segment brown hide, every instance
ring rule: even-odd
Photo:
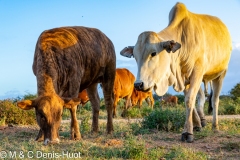
[[[178,98],[175,96],[170,96],[162,98],[163,103],[166,104],[171,104],[176,106],[178,102]]]
[[[152,92],[145,92],[139,91],[134,88],[132,93],[131,98],[132,106],[134,106],[138,104],[138,105],[140,109],[142,105],[142,101],[145,100],[146,100],[146,101],[153,109],[154,102],[153,95],[152,97]],[[152,104],[149,104],[149,102],[148,97],[150,99],[150,103]]]
[[[117,104],[120,98],[124,98],[126,100],[125,105],[125,109],[127,109],[130,105],[130,100],[134,86],[135,77],[130,71],[125,68],[117,68],[116,71],[116,75],[114,83],[114,104],[113,115],[115,118],[116,114],[116,110]]]
[[[73,27],[66,27],[50,29],[43,32],[38,39],[35,51],[33,65],[33,71],[37,79],[37,88],[38,98],[31,101],[22,101],[18,103],[18,106],[23,109],[28,109],[35,108],[38,123],[40,127],[40,130],[36,140],[44,140],[44,144],[59,142],[58,132],[62,114],[63,106],[70,109],[71,117],[71,139],[81,139],[81,136],[76,115],[76,108],[79,103],[78,94],[84,89],[88,88],[89,98],[92,105],[93,111],[92,132],[98,132],[98,119],[100,103],[100,99],[97,90],[97,84],[102,83],[105,101],[108,114],[107,129],[107,133],[111,133],[113,130],[112,117],[113,93],[113,88],[115,76],[116,62],[114,47],[110,39],[103,33],[99,30],[94,28],[80,27],[75,26]]]
[[[88,98],[87,90],[85,88],[83,91],[78,94],[78,98],[80,99],[80,103],[83,107],[89,100],[89,96]]]

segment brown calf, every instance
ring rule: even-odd
[[[178,102],[178,98],[175,96],[169,96],[167,97],[163,97],[162,100],[163,104],[170,104],[176,106]]]
[[[142,105],[142,101],[145,100],[146,100],[146,101],[151,107],[153,110],[154,100],[152,94],[152,92],[145,92],[139,91],[134,88],[132,93],[131,98],[132,106],[134,106],[138,104],[138,105],[140,109]],[[150,98],[150,103],[149,101]]]

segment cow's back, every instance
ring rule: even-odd
[[[90,85],[94,83],[101,82],[103,76],[106,68],[112,68],[112,72],[115,72],[116,58],[115,54],[114,47],[111,41],[107,36],[97,29],[93,28],[81,27],[65,27],[52,29],[44,31],[40,36],[36,45],[35,56],[34,54],[33,71],[37,77],[38,81],[41,81],[41,73],[46,73],[52,77],[55,89],[58,94],[62,94],[66,96],[72,96],[73,91],[67,91],[68,88],[76,88],[81,91],[86,88]],[[76,91],[75,94],[80,91]],[[41,85],[38,86],[41,88]]]
[[[181,49],[175,54],[171,55],[174,62],[172,62],[172,72],[176,77],[178,74],[178,83],[174,88],[175,90],[180,91],[184,89],[183,85],[185,80],[188,80],[197,64],[203,71],[203,79],[208,81],[217,77],[223,72],[227,70],[231,54],[232,47],[232,43],[229,31],[223,22],[218,18],[213,16],[201,14],[196,14],[188,11],[185,5],[181,3],[177,3],[172,9],[169,14],[169,25],[165,29],[158,33],[161,38],[165,40],[173,39],[181,44]]]

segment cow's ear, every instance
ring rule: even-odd
[[[17,102],[17,106],[22,109],[25,110],[29,110],[34,108],[34,104],[33,106],[34,102],[33,104],[34,101],[32,100],[25,100]]]
[[[69,109],[79,104],[80,104],[81,100],[80,98],[75,98],[71,99],[63,98],[64,102],[64,107]]]
[[[133,52],[134,46],[127,46],[129,47],[125,47],[120,53],[121,55],[129,58],[134,57],[133,54]]]
[[[169,53],[172,51],[173,53],[177,51],[177,50],[181,48],[181,44],[177,42],[176,42],[173,40],[169,41],[165,41],[160,43],[160,44],[163,48],[164,49]]]

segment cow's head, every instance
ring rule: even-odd
[[[171,64],[171,55],[178,50],[182,46],[177,42],[172,41],[174,40],[165,41],[161,39],[157,33],[153,32],[144,32],[139,35],[138,40],[135,46],[126,47],[119,53],[122,55],[128,57],[135,57],[138,67],[137,79],[134,85],[137,90],[144,91],[151,91],[153,88],[158,95],[162,95],[166,93],[169,85],[173,85],[175,78],[172,74],[170,66]]]
[[[80,101],[78,98],[69,100],[64,100],[57,95],[55,94],[50,94],[52,95],[48,95],[40,96],[33,100],[25,100],[17,102],[17,106],[22,109],[24,110],[28,110],[33,109],[35,108],[36,118],[38,124],[43,133],[44,139],[44,143],[46,146],[49,142],[51,144],[58,143],[59,143],[59,135],[58,133],[61,121],[63,111],[63,107],[69,108],[80,103]]]

